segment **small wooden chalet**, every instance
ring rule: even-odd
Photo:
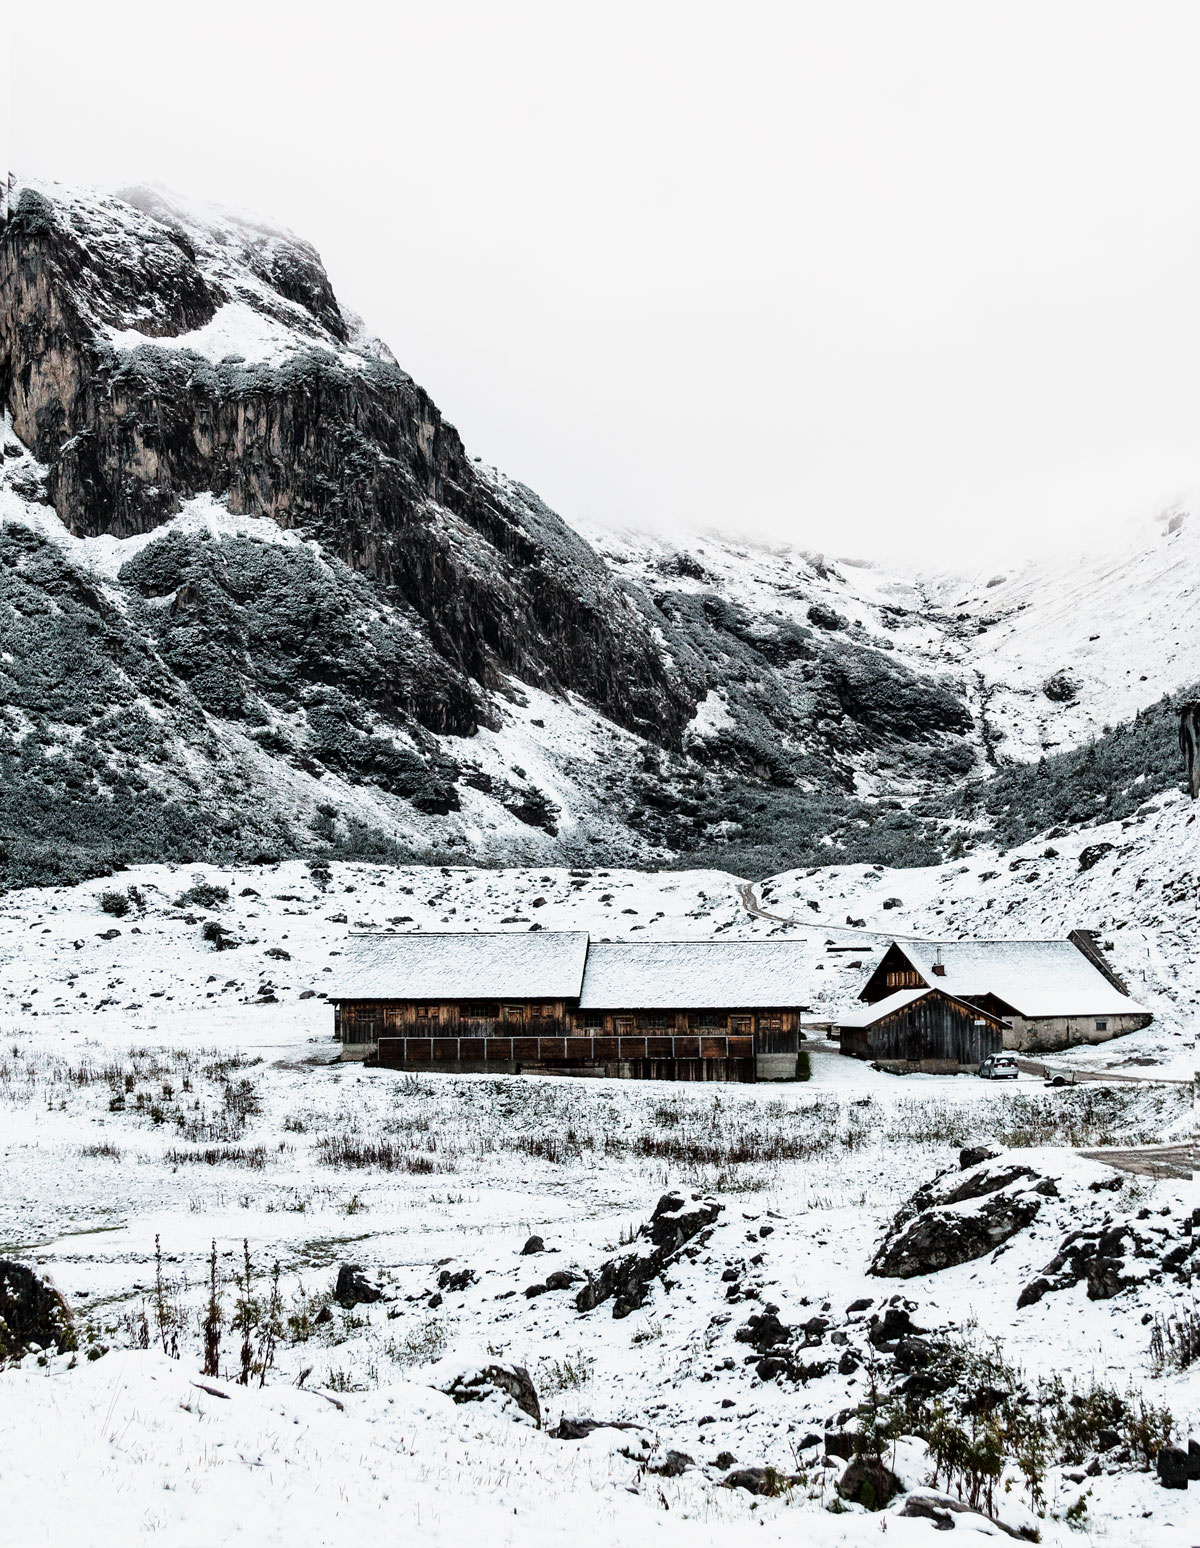
[[[632,1078],[745,1081],[795,1078],[801,1037],[800,1022],[811,968],[804,941],[592,942],[586,932],[541,931],[494,933],[384,933],[350,935],[342,974],[331,995],[343,1059],[362,1058],[389,1068],[508,1072],[537,1071]]]
[[[872,1060],[887,1068],[935,1073],[977,1068],[984,1058],[1001,1050],[1006,1023],[997,1016],[935,988],[915,987],[896,991],[837,1020],[842,1054]]]
[[[1051,1051],[1082,1043],[1097,1043],[1149,1024],[1153,1016],[1130,996],[1126,985],[1110,966],[1092,932],[1076,931],[1063,940],[957,940],[935,941],[892,940],[858,996],[869,1006],[879,1006],[899,992],[934,988],[1004,1023],[1004,1048],[1022,1051]]]

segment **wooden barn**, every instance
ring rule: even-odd
[[[331,994],[343,1059],[366,1059],[388,1068],[512,1072],[533,1071],[632,1078],[745,1081],[795,1078],[801,1038],[800,1019],[811,966],[804,941],[592,942],[586,932],[539,931],[492,933],[389,933],[351,934],[340,979]]]
[[[1005,1022],[1004,1048],[1016,1051],[1051,1051],[1083,1043],[1097,1043],[1148,1024],[1153,1016],[1130,996],[1126,985],[1109,965],[1092,932],[1075,931],[1063,940],[956,940],[936,941],[892,940],[871,973],[858,998],[873,1006],[902,990],[934,987]]]
[[[932,987],[900,989],[873,1003],[840,1017],[837,1022],[841,1053],[874,1061],[886,1068],[938,1073],[977,1068],[984,1058],[1001,1050],[1006,1023],[994,1014]]]

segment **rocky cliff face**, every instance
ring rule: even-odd
[[[806,850],[865,828],[857,785],[919,792],[957,778],[978,761],[980,744],[962,688],[901,647],[885,604],[842,617],[828,567],[799,555],[754,594],[683,552],[601,553],[524,487],[473,461],[429,397],[339,305],[315,251],[297,238],[225,214],[198,215],[159,194],[130,190],[116,197],[29,186],[17,191],[0,234],[0,383],[8,424],[0,488],[0,752],[7,784],[0,811],[11,879],[51,863],[86,868],[130,858],[243,856],[351,844],[517,858],[659,859],[704,852],[744,830],[748,812]],[[890,824],[908,844],[907,818]]]
[[[18,194],[0,245],[0,375],[16,434],[47,467],[49,498],[72,534],[126,537],[156,529],[200,491],[220,497],[232,513],[265,517],[311,538],[421,616],[434,649],[456,671],[491,689],[509,672],[554,692],[576,692],[613,719],[656,740],[677,741],[695,703],[693,684],[670,679],[644,619],[584,542],[526,491],[504,501],[467,459],[459,437],[420,388],[382,352],[354,346],[319,260],[306,244],[232,222],[205,230],[160,197],[57,198],[27,187]],[[195,337],[221,320],[269,352],[264,362]],[[443,712],[427,701],[421,718],[443,730],[475,729],[463,704]]]

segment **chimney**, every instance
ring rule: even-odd
[[[934,975],[941,977],[945,976],[946,970],[943,958],[942,948],[939,946],[936,950],[933,971]]]

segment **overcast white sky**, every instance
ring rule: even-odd
[[[426,0],[385,5],[64,3],[45,0],[18,10],[9,160],[17,171],[106,185],[149,180],[276,217],[319,246],[342,299],[361,312],[479,453],[533,486],[565,515],[609,524],[706,526],[858,554],[913,545],[964,561],[995,545],[1075,540],[1200,489],[1200,4],[950,0],[942,3],[760,3]]]

